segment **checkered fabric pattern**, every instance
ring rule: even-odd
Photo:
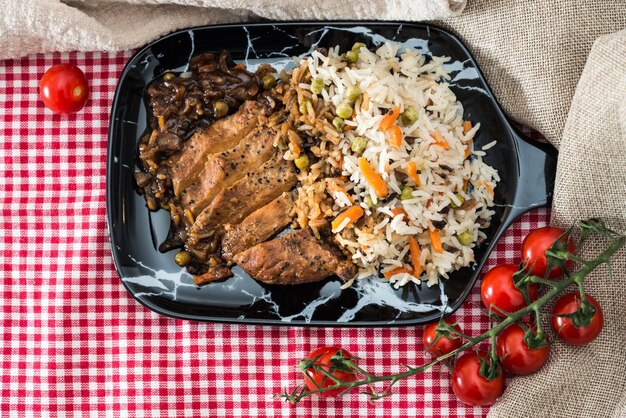
[[[477,417],[486,415],[488,409],[463,406],[451,392],[447,370],[438,368],[397,384],[394,395],[370,405],[365,397],[354,394],[338,399],[304,399],[297,407],[272,398],[272,394],[302,382],[295,365],[310,351],[320,345],[340,345],[362,358],[361,365],[375,373],[399,372],[404,364],[419,365],[425,361],[420,341],[421,327],[374,329],[333,329],[230,325],[188,322],[158,315],[137,303],[125,290],[115,272],[110,253],[105,216],[105,175],[108,115],[118,76],[131,53],[93,53],[48,54],[0,62],[0,265],[2,280],[0,295],[1,415],[20,417],[60,416],[87,417],[165,416],[174,417],[224,416],[229,417],[278,416],[318,417],[349,416],[393,417],[424,416]],[[91,97],[85,109],[75,116],[63,117],[51,114],[38,98],[38,80],[48,66],[63,62],[74,63],[84,70],[91,84]],[[498,244],[487,266],[516,261],[521,240],[530,230],[547,223],[549,212],[544,209],[530,212],[513,225]],[[480,295],[476,288],[455,316],[466,333],[479,333],[487,328],[487,320],[480,312]]]

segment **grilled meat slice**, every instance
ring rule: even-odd
[[[174,193],[177,196],[192,183],[204,166],[205,159],[207,154],[221,152],[232,148],[259,124],[259,119],[263,117],[263,106],[255,101],[246,101],[237,112],[230,116],[217,121],[205,130],[196,133],[186,142],[182,151],[172,156],[169,162]]]
[[[272,237],[283,229],[291,222],[292,218],[290,214],[293,203],[293,198],[291,193],[284,193],[270,203],[258,209],[245,218],[240,224],[235,225],[225,224],[225,231],[222,241],[222,256],[227,260],[231,261],[236,254],[241,252]]]
[[[201,212],[213,199],[220,191],[230,186],[240,179],[245,176],[246,172],[255,169],[264,163],[276,152],[273,146],[274,134],[269,128],[257,128],[251,132],[232,149],[209,155],[202,171],[189,187],[182,192],[181,201],[184,206],[190,209],[194,216]]]
[[[350,279],[356,274],[357,270],[356,266],[341,255],[339,251],[324,244],[313,236],[309,228],[304,228],[257,245],[235,255],[233,259],[244,271],[257,280],[269,284],[296,284],[319,281],[331,275],[335,274],[344,279]]]
[[[227,223],[237,224],[255,210],[267,204],[283,193],[291,189],[297,181],[294,162],[283,160],[282,155],[276,154],[268,161],[256,169],[248,173],[240,180],[227,189],[221,191],[196,219],[188,234],[188,246],[194,246],[202,240],[215,235],[219,227]]]

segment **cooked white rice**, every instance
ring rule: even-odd
[[[326,56],[316,50],[306,61],[311,80],[322,79],[326,86],[319,98],[334,108],[345,102],[347,89],[356,85],[364,94],[353,104],[355,111],[352,120],[345,120],[353,129],[339,134],[335,131],[325,133],[340,138],[332,141],[344,157],[341,165],[342,175],[348,179],[343,185],[344,192],[331,192],[333,200],[332,216],[336,217],[350,206],[357,205],[364,209],[364,218],[355,223],[345,220],[333,230],[337,242],[352,254],[352,259],[360,268],[359,278],[382,272],[397,286],[424,280],[430,287],[441,277],[448,278],[449,273],[473,262],[476,242],[486,237],[480,229],[487,226],[493,214],[493,191],[499,179],[497,171],[483,162],[482,158],[495,142],[483,146],[481,150],[472,150],[472,140],[481,126],[477,123],[464,133],[463,107],[445,81],[451,78],[442,65],[450,59],[443,56],[428,58],[413,50],[407,50],[399,54],[397,45],[386,43],[374,52],[361,48],[358,61],[350,67],[340,55],[338,47],[330,49]],[[417,111],[417,121],[408,127],[397,121],[404,138],[400,147],[391,145],[386,135],[379,127],[387,111],[398,106],[401,112],[410,107]],[[381,200],[362,174],[357,161],[363,156],[385,182],[390,193]],[[417,241],[421,250],[420,261],[424,273],[413,275],[415,271],[411,265],[408,240],[412,235]],[[357,135],[367,140],[367,147],[360,156],[351,151],[351,143]],[[433,250],[428,229],[439,231],[443,251],[439,253]],[[418,166],[419,186],[404,174],[410,160]],[[411,199],[400,200],[399,194],[408,184],[413,190]],[[447,143],[448,147],[434,138],[436,130]],[[406,215],[394,216],[392,209],[404,209]],[[413,272],[392,274],[399,266]],[[368,195],[376,206],[370,208],[364,201]],[[310,84],[300,83],[299,88],[308,89]],[[306,131],[311,127],[301,126],[297,130]],[[465,246],[458,237],[464,233]],[[471,243],[466,242],[471,233]]]

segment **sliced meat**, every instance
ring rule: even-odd
[[[269,128],[257,128],[251,132],[232,149],[215,154],[209,154],[202,171],[189,187],[181,193],[181,203],[188,208],[194,216],[201,212],[213,199],[220,191],[230,186],[245,176],[246,172],[257,168],[268,160],[277,151],[273,146],[274,134]]]
[[[294,186],[297,180],[293,162],[284,160],[280,154],[276,154],[269,160],[255,170],[248,173],[240,180],[227,189],[221,191],[196,219],[188,234],[188,244],[194,246],[203,239],[210,237],[216,233],[219,226],[227,223],[237,224],[255,210],[267,204]]]
[[[204,162],[207,154],[221,152],[232,148],[259,124],[259,119],[263,113],[263,108],[257,101],[246,101],[237,112],[230,116],[217,121],[205,130],[195,133],[192,138],[188,140],[181,152],[172,156],[169,162],[173,187],[175,195],[179,196],[181,192],[189,186],[197,176],[204,166]]]
[[[298,230],[252,247],[234,256],[234,260],[244,271],[257,280],[269,284],[296,284],[319,281],[331,275],[335,274],[344,279],[350,279],[356,274],[357,270],[356,266],[344,258],[336,249],[328,247],[313,236],[310,230],[307,228]]]
[[[270,203],[258,209],[245,218],[240,224],[235,225],[225,224],[225,231],[222,241],[222,256],[227,260],[231,261],[236,254],[245,250],[270,238],[282,230],[291,222],[292,218],[290,214],[293,203],[293,198],[291,193],[284,193]]]

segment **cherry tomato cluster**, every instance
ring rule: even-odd
[[[504,392],[505,372],[515,375],[528,375],[536,372],[546,363],[550,349],[550,343],[542,329],[540,320],[533,322],[523,320],[514,323],[500,332],[491,351],[466,351],[454,363],[451,375],[451,387],[456,396],[463,402],[470,405],[490,405]],[[587,294],[582,301],[580,292],[567,293],[557,300],[552,311],[551,325],[558,338],[569,344],[582,345],[593,341],[601,332],[604,320],[602,311],[597,301]],[[521,290],[516,284],[517,265],[498,265],[486,273],[481,284],[481,298],[489,312],[501,317],[524,308],[539,298],[540,291],[539,284],[534,283]],[[351,354],[337,347],[321,347],[311,353],[301,364],[308,390],[313,391],[333,386],[340,382],[349,383],[357,381],[362,370],[358,368]],[[521,252],[521,265],[525,275],[537,276],[545,280],[556,279],[564,274],[562,267],[549,264],[546,252],[556,243],[570,254],[574,253],[574,246],[563,230],[552,227],[544,227],[530,233],[523,241]],[[459,326],[448,318],[425,326],[422,338],[425,350],[435,358],[449,354],[454,355],[463,345],[466,338]],[[320,396],[336,396],[345,392],[345,386],[323,392]],[[572,267],[569,260],[561,265],[568,270]]]
[[[603,314],[598,302],[591,295],[585,295],[587,307],[592,306],[595,311],[590,322],[583,324],[575,324],[576,318],[567,316],[573,314],[581,308],[582,303],[579,291],[562,295],[557,301],[552,312],[552,326],[559,339],[569,344],[576,345],[582,345],[591,342],[599,335],[604,323]],[[486,273],[481,284],[481,297],[484,304],[489,310],[497,314],[504,314],[522,309],[528,305],[523,293],[516,287],[513,275],[517,272],[518,268],[514,265],[501,265],[495,267]],[[551,227],[544,227],[531,232],[522,242],[521,253],[522,266],[529,274],[550,279],[555,279],[565,274],[559,266],[552,266],[549,271],[546,251],[558,240],[564,241],[565,231],[559,228]],[[539,296],[539,285],[529,285],[528,290],[529,302],[534,302]],[[573,241],[567,240],[567,251],[573,254],[574,249]],[[565,264],[569,270],[572,266],[573,262],[569,259]],[[513,332],[505,333],[505,337],[512,338]],[[510,350],[502,352],[510,356]]]
[[[537,330],[537,326],[525,320],[506,327],[497,337],[496,350],[500,368],[514,375],[528,375],[536,372],[546,363],[550,349],[550,345],[545,335]],[[472,405],[490,405],[504,392],[504,375],[501,371],[489,380],[481,372],[481,364],[489,359],[486,352],[467,352],[456,361],[451,377],[451,385],[454,393],[463,402]],[[520,310],[539,298],[539,284],[529,284],[527,296],[516,286],[514,276],[518,271],[518,266],[505,264],[494,267],[485,274],[481,286],[481,299],[486,308],[491,312],[501,316]],[[597,301],[589,295],[585,295],[586,302],[592,306],[595,312],[587,324],[575,324],[575,317],[570,317],[582,307],[579,291],[562,296],[556,303],[552,312],[552,327],[558,338],[569,344],[578,345],[589,343],[599,335],[603,325],[603,313]],[[564,274],[559,266],[551,266],[549,272],[546,251],[566,232],[558,228],[544,227],[530,233],[524,240],[522,246],[522,266],[528,274],[549,279],[554,279]],[[424,328],[423,342],[428,352],[434,356],[440,356],[451,352],[463,345],[461,339],[448,335],[436,335],[437,324],[430,324]],[[567,251],[573,254],[574,246],[570,239],[567,243]],[[568,260],[566,268],[572,267]],[[452,326],[460,331],[457,325]]]

